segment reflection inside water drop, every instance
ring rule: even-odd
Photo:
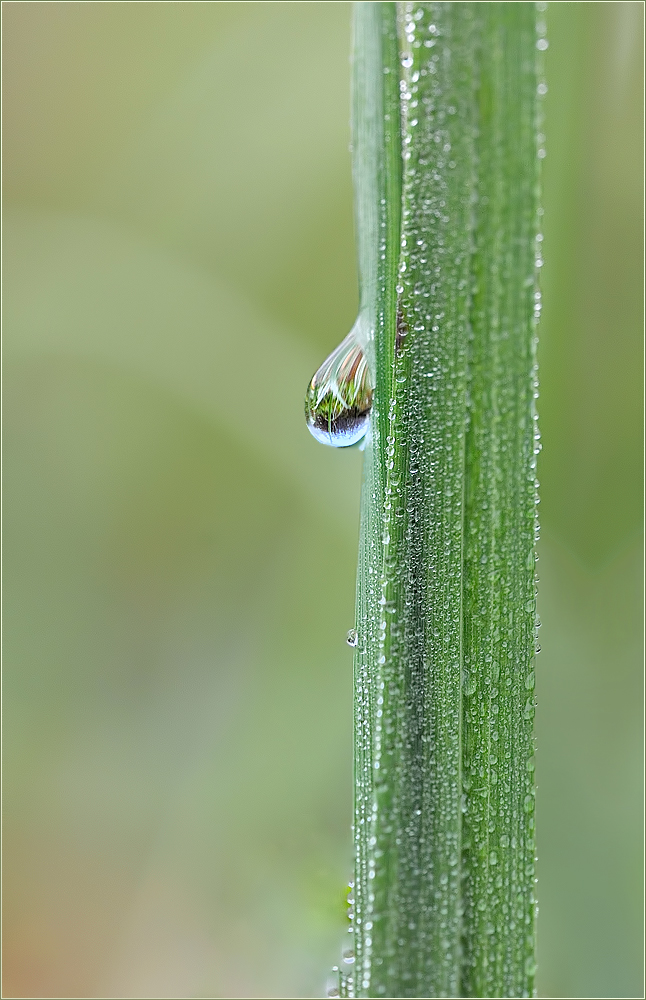
[[[335,447],[346,447],[354,445],[363,439],[368,428],[373,392],[369,370],[362,343],[363,324],[360,316],[349,334],[323,363],[313,376],[306,393],[305,402],[305,413],[308,429],[319,442]]]
[[[348,645],[352,647],[356,647],[358,643],[358,632],[354,629],[350,629],[347,634],[346,641]]]

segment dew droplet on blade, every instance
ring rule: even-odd
[[[373,393],[369,369],[362,340],[363,324],[360,316],[349,334],[321,365],[312,378],[307,390],[305,400],[305,415],[308,428],[314,437],[322,443],[335,447],[347,447],[358,444],[364,437],[368,429]]]

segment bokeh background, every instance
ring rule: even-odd
[[[349,143],[349,3],[3,3],[5,336],[4,997],[300,997],[321,995],[344,934],[344,887],[351,870],[351,652],[343,641],[353,618],[361,455],[324,450],[308,435],[302,416],[303,390],[313,370],[353,323],[357,301]],[[642,3],[555,3],[549,6],[546,109],[544,314],[541,327],[542,533],[539,567],[543,649],[538,660],[539,990],[544,997],[642,997],[641,413],[642,349]]]

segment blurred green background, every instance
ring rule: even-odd
[[[353,618],[361,455],[323,449],[306,433],[302,396],[313,369],[351,327],[357,303],[349,142],[349,3],[57,3],[4,3],[5,496],[4,837],[4,997],[133,997],[321,996],[344,934],[344,885],[351,871],[351,652],[343,641]],[[642,993],[641,379],[642,373],[642,3],[557,3],[549,6],[546,109],[544,314],[541,329],[541,654],[538,662],[539,988],[542,996],[637,997]]]

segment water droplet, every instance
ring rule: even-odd
[[[314,437],[322,443],[336,447],[347,447],[357,444],[367,433],[373,393],[368,364],[364,353],[365,327],[361,315],[348,335],[323,363],[312,378],[307,390],[305,400],[305,415],[308,428]]]
[[[358,632],[354,629],[350,629],[347,634],[346,640],[348,645],[352,647],[356,647],[358,643]]]
[[[473,674],[469,674],[464,683],[464,691],[465,695],[470,696],[474,694],[477,688],[477,683],[476,678]]]
[[[535,975],[537,967],[534,958],[530,956],[526,959],[525,966],[525,974],[530,977]]]
[[[401,306],[398,305],[396,321],[396,330],[395,353],[397,353],[401,350],[404,340],[408,333],[408,328]]]

